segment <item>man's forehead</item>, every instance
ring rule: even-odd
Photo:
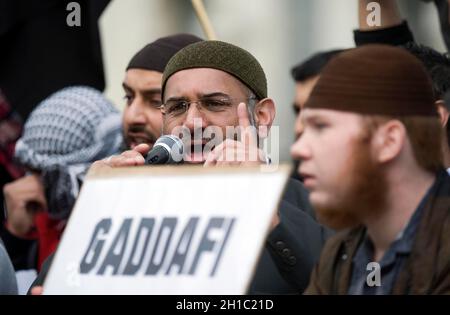
[[[329,110],[315,109],[308,108],[304,108],[303,113],[302,111],[303,119],[309,119],[316,118],[327,117],[331,114],[332,116],[333,112],[334,111]]]
[[[215,93],[221,93],[232,96],[238,92],[242,92],[244,88],[242,83],[232,75],[220,70],[209,68],[195,68],[191,69],[187,69],[174,73],[167,81],[165,92],[166,99],[175,96],[181,96],[186,94],[205,95]]]
[[[358,122],[358,123],[362,120],[362,115],[355,113],[335,110],[325,109],[319,109],[305,108],[302,112],[302,120],[306,121],[318,119],[324,119],[332,121]]]
[[[141,69],[130,69],[126,71],[126,72],[123,84],[124,87],[134,89],[132,90],[140,91],[144,92],[150,90],[159,90],[160,92],[162,80],[162,73],[160,72]]]

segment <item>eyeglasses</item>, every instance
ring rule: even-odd
[[[199,111],[202,111],[214,113],[224,112],[231,108],[233,104],[240,101],[255,100],[257,98],[253,96],[242,99],[220,98],[205,98],[199,99],[195,101],[190,101],[181,99],[169,100],[164,104],[160,107],[163,114],[171,118],[179,117],[188,111],[191,104],[195,103]]]

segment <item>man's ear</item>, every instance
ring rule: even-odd
[[[258,128],[258,135],[262,138],[266,138],[270,129],[272,124],[275,117],[275,105],[273,100],[269,98],[265,98],[260,101],[255,105],[254,114],[256,127]]]
[[[442,126],[446,126],[448,122],[450,113],[449,112],[443,100],[439,100],[435,102],[435,103],[437,107],[437,110],[439,114],[441,123]]]
[[[407,135],[406,127],[398,120],[391,120],[378,127],[374,134],[372,139],[372,143],[374,147],[374,152],[376,160],[381,163],[385,163],[390,161],[394,159],[399,156],[405,144]]]

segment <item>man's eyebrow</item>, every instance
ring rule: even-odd
[[[130,92],[133,92],[133,89],[130,87],[124,82],[122,84],[123,89]]]
[[[212,92],[214,93],[200,94],[199,93],[199,98],[205,98],[220,97],[229,98],[231,97],[227,94],[222,92]],[[169,98],[165,101],[182,100],[189,100],[189,98],[181,96],[174,96]]]
[[[153,89],[149,89],[139,90],[143,95],[147,97],[152,96],[155,94],[161,94],[161,89],[159,88],[151,88]],[[124,82],[123,81],[122,85],[125,90],[131,92],[135,92],[135,90],[133,89]]]
[[[147,98],[152,97],[156,94],[161,94],[161,89],[159,88],[156,88],[152,89],[142,90],[141,93]]]
[[[302,114],[302,116],[301,118],[303,122],[314,123],[319,122],[323,122],[327,120],[327,118],[321,115],[317,114]]]
[[[185,101],[189,100],[185,97],[179,96],[174,96],[169,98],[165,101],[167,102],[168,101]]]
[[[222,97],[229,98],[231,97],[227,94],[222,92],[212,92],[214,93],[210,93],[201,95],[202,98],[217,97]]]

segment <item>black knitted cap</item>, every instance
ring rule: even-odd
[[[160,38],[153,42],[148,44],[133,56],[126,69],[127,70],[135,68],[161,72],[163,72],[168,61],[181,49],[193,43],[201,41],[203,40],[195,35],[187,34],[178,34]]]
[[[166,67],[163,74],[162,87],[162,96],[164,100],[164,92],[166,83],[170,76],[179,71],[187,69],[198,68],[212,68],[226,72],[240,80],[244,84],[260,99],[267,98],[267,82],[265,74],[260,64],[253,55],[241,48],[225,42],[219,41],[202,41],[190,45],[182,49],[171,58]]]

